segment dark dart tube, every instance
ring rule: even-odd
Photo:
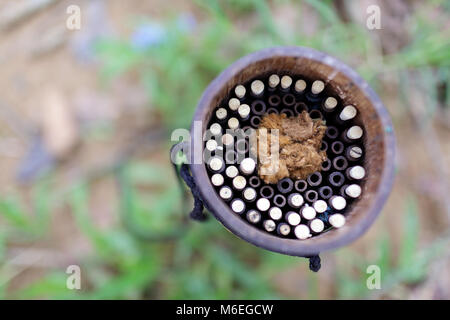
[[[235,144],[236,151],[241,154],[247,154],[249,151],[249,144],[247,140],[245,139],[239,139],[241,140],[237,140],[237,141]]]
[[[292,117],[294,116],[294,112],[290,109],[285,108],[281,110],[280,113],[281,114],[286,114],[287,117]]]
[[[303,192],[307,189],[308,185],[306,181],[304,180],[296,180],[294,186],[295,190],[299,192]]]
[[[334,172],[330,174],[329,179],[330,184],[335,187],[339,187],[342,186],[345,181],[345,176],[340,172]]]
[[[331,187],[327,186],[322,186],[324,187],[320,187],[318,191],[321,198],[325,199],[329,199],[333,195],[333,191],[332,191]]]
[[[260,195],[264,198],[271,199],[274,195],[275,192],[273,187],[272,187],[268,185],[264,185],[260,190]]]
[[[323,119],[323,117],[322,113],[318,110],[311,110],[309,113],[309,114],[312,120],[313,119]]]
[[[296,103],[295,96],[292,94],[288,93],[288,94],[283,95],[282,100],[284,105],[288,107],[292,107]]]
[[[280,194],[276,194],[273,199],[273,203],[280,208],[285,206],[287,202],[286,197]]]
[[[309,185],[313,187],[318,186],[322,183],[322,176],[320,172],[314,172],[307,177],[307,181]]]
[[[293,182],[290,178],[285,178],[278,181],[277,186],[278,190],[282,193],[287,193],[291,191],[292,191],[294,183]]]
[[[261,122],[261,117],[257,116],[254,116],[250,118],[250,123],[254,128],[258,127]]]
[[[267,108],[267,114],[279,114],[279,111],[277,109],[273,108],[269,108],[268,110]]]
[[[235,164],[238,158],[237,152],[233,150],[228,150],[225,154],[225,160],[227,164]]]
[[[306,104],[302,102],[299,102],[295,104],[294,109],[296,114],[298,115],[302,113],[304,111],[308,112],[308,108]]]
[[[305,197],[308,202],[312,203],[318,200],[318,195],[317,191],[313,190],[309,190],[305,192]]]
[[[328,143],[326,141],[322,141],[320,150],[323,151],[327,152],[326,151],[328,150]]]
[[[322,162],[321,169],[322,172],[328,172],[331,168],[332,164],[330,160],[328,159],[326,159],[326,160]]]
[[[338,155],[342,153],[344,150],[344,144],[340,141],[334,141],[331,145],[331,150],[334,154]]]
[[[339,156],[333,159],[333,168],[340,171],[344,170],[348,167],[348,163],[346,158],[343,156]]]
[[[326,135],[329,139],[336,139],[338,137],[339,133],[338,129],[334,126],[328,126],[326,130],[325,136]]]
[[[270,97],[269,95],[268,102],[269,106],[274,107],[278,107],[280,105],[281,99],[279,95],[271,95]]]
[[[257,176],[251,176],[248,181],[250,186],[254,188],[256,188],[260,187],[261,183],[261,179]]]
[[[251,103],[251,110],[253,114],[258,115],[260,116],[265,114],[267,109],[265,102],[261,100],[256,100]]]

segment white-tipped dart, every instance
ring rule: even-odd
[[[282,89],[287,89],[291,86],[293,81],[291,77],[286,75],[281,78],[281,85]]]
[[[361,150],[363,149],[358,146],[352,146],[351,148],[350,146],[347,153],[350,160],[356,160],[362,157],[363,151]]]
[[[221,125],[217,123],[213,123],[213,125],[212,123],[209,129],[211,134],[215,136],[218,135],[220,135],[222,132],[222,127]]]
[[[328,221],[332,226],[336,228],[340,228],[345,225],[346,219],[344,218],[346,217],[341,214],[334,214],[330,216]]]
[[[233,145],[234,141],[234,139],[233,135],[232,135],[228,133],[227,133],[222,136],[222,141],[223,145],[228,146],[229,146]]]
[[[233,193],[230,187],[226,186],[223,186],[219,191],[219,196],[226,201],[231,199],[233,195]]]
[[[344,191],[346,195],[352,198],[357,198],[361,195],[362,191],[362,190],[360,186],[356,184],[352,184],[348,186],[347,186]]]
[[[238,85],[237,87],[236,85],[235,92],[236,96],[240,99],[244,97],[246,92],[246,88],[242,85]]]
[[[240,100],[236,98],[231,98],[229,101],[228,105],[231,110],[235,111],[239,108],[240,104]]]
[[[258,223],[261,219],[261,214],[256,210],[250,210],[246,215],[247,219],[249,222],[254,224]]]
[[[251,187],[248,187],[244,189],[243,193],[243,197],[245,201],[251,202],[255,200],[257,196],[256,190],[255,189]]]
[[[254,171],[256,167],[256,163],[254,159],[252,158],[246,158],[242,160],[240,164],[240,170],[243,174],[248,175],[252,174]]]
[[[357,114],[357,109],[352,105],[348,105],[344,107],[339,115],[339,119],[343,121],[345,121],[353,119]]]
[[[269,211],[269,216],[274,220],[280,220],[282,217],[282,210],[280,208],[276,207],[271,207]]]
[[[344,197],[340,196],[332,196],[329,201],[331,207],[336,210],[343,210],[346,206],[346,201]]]
[[[270,201],[268,199],[264,198],[259,198],[256,203],[256,207],[261,211],[267,211],[270,207]]]
[[[222,170],[224,166],[224,162],[221,158],[217,157],[213,157],[209,160],[208,165],[209,167],[212,171],[217,172]]]
[[[304,200],[302,196],[298,193],[292,193],[294,194],[290,194],[287,200],[289,205],[294,208],[299,208],[304,202]]]
[[[305,205],[301,210],[301,216],[307,220],[311,220],[315,218],[316,216],[316,211],[313,207]]]
[[[233,186],[236,190],[243,190],[245,187],[247,183],[247,182],[245,178],[246,177],[240,176],[239,175],[234,178],[233,178],[232,182]]]
[[[211,139],[206,142],[206,146],[205,146],[208,151],[212,151],[211,152],[216,150],[218,146],[217,141]]]
[[[273,88],[275,88],[280,83],[280,79],[278,75],[274,74],[272,74],[269,78],[268,82],[270,87]]]
[[[310,221],[309,226],[312,232],[313,231],[315,233],[319,233],[323,231],[325,226],[322,220],[318,219],[312,219],[314,220]]]
[[[238,111],[239,116],[243,119],[249,118],[248,117],[249,115],[251,110],[250,106],[247,104],[243,104],[239,106]]]
[[[281,235],[286,236],[290,233],[291,229],[291,228],[288,224],[284,223],[280,223],[277,228],[277,233]]]
[[[236,177],[239,173],[238,169],[235,166],[231,165],[227,167],[225,171],[226,176],[232,179]]]
[[[223,185],[224,181],[224,177],[220,174],[216,173],[217,174],[212,175],[211,180],[211,182],[215,187]]]
[[[363,179],[365,176],[365,169],[361,166],[355,166],[348,169],[347,174],[350,179],[359,180]]]
[[[301,79],[300,79],[296,81],[295,86],[295,90],[297,93],[301,93],[305,90],[307,85],[305,81]]]
[[[313,207],[317,213],[322,213],[326,211],[328,206],[327,203],[323,200],[318,200],[313,203]]]
[[[263,222],[264,229],[269,232],[273,232],[276,228],[276,223],[272,220],[268,219]]]
[[[324,90],[325,86],[324,82],[320,80],[317,80],[312,83],[311,92],[316,95],[320,93]]]
[[[238,119],[234,117],[232,117],[228,120],[227,124],[228,122],[228,127],[233,130],[237,129],[238,128],[240,123]]]
[[[264,89],[264,83],[260,80],[254,80],[251,84],[251,90],[254,96],[259,96],[263,93]]]
[[[324,109],[327,111],[333,111],[336,107],[338,102],[336,98],[332,97],[328,97],[325,101],[323,105]]]
[[[355,126],[357,125],[350,127],[346,132],[346,138],[350,140],[356,140],[361,138],[363,134],[363,129],[359,126]]]
[[[231,203],[231,208],[235,213],[242,214],[245,210],[245,204],[242,200],[238,199],[234,199]]]
[[[286,214],[285,218],[288,223],[293,226],[297,226],[301,222],[301,218],[299,214],[295,212],[291,211]]]
[[[218,108],[215,113],[218,120],[222,120],[226,119],[227,115],[227,110],[224,108]]]
[[[311,235],[309,227],[305,225],[301,224],[301,225],[296,226],[294,230],[294,233],[297,238],[301,240],[304,240],[310,237]]]

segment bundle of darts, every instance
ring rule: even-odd
[[[363,159],[365,152],[363,142],[364,128],[357,124],[358,105],[346,104],[328,88],[324,81],[295,75],[271,73],[234,86],[227,95],[213,110],[204,135],[204,161],[211,183],[221,200],[227,204],[233,213],[254,227],[283,238],[304,240],[345,225],[347,213],[355,201],[361,197],[366,175]]]

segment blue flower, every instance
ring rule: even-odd
[[[131,36],[131,43],[132,47],[138,50],[145,50],[159,45],[163,43],[167,38],[167,32],[165,28],[161,25],[156,23],[146,23],[141,25],[135,30]]]

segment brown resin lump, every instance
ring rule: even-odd
[[[267,183],[276,183],[281,179],[288,177],[295,179],[304,179],[309,175],[321,169],[322,162],[326,159],[326,152],[320,150],[322,140],[326,130],[325,122],[320,119],[312,119],[305,110],[299,116],[289,118],[284,114],[269,114],[264,116],[256,132],[258,152],[258,175]]]

